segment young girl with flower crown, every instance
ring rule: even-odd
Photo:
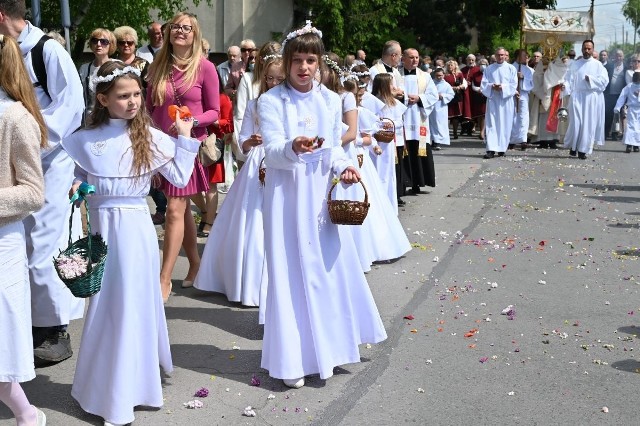
[[[194,122],[181,120],[179,111],[174,121],[179,138],[174,139],[151,127],[142,98],[142,87],[139,70],[117,61],[110,61],[101,66],[96,77],[92,81],[96,95],[96,106],[89,118],[89,127],[75,133],[63,140],[62,145],[76,163],[76,178],[72,193],[82,180],[95,187],[95,194],[89,197],[90,221],[92,232],[101,234],[109,248],[100,292],[90,298],[71,394],[85,411],[103,417],[106,425],[128,424],[134,421],[134,406],[162,407],[163,403],[160,367],[167,373],[173,369],[159,279],[160,270],[156,232],[151,220],[146,200],[153,174],[159,173],[175,186],[182,187],[189,182],[199,145],[198,141],[189,137]]]
[[[257,99],[248,100],[239,135],[240,148],[246,157],[246,161],[234,181],[218,214],[218,219],[214,223],[211,235],[204,249],[200,269],[194,284],[200,290],[219,292],[225,294],[229,301],[239,302],[247,306],[260,306],[263,314],[267,276],[264,249],[263,210],[263,186],[259,179],[259,169],[263,167],[264,151],[257,111]],[[271,54],[261,59],[263,73],[259,81],[260,87],[258,96],[281,83],[285,79],[281,54]],[[263,323],[263,318],[261,314],[259,323]]]
[[[372,87],[372,94],[382,101],[385,105],[381,112],[381,116],[393,120],[395,127],[395,140],[390,143],[385,143],[381,144],[383,152],[380,156],[371,155],[379,175],[386,189],[388,196],[396,214],[398,213],[398,205],[402,206],[406,203],[400,198],[405,194],[405,175],[402,167],[404,152],[404,145],[403,115],[407,108],[404,104],[395,99],[393,95],[393,78],[391,74],[382,73],[375,76]]]
[[[386,333],[356,254],[356,247],[347,227],[331,224],[327,209],[327,194],[335,174],[345,183],[357,183],[360,177],[358,171],[347,158],[341,145],[342,110],[339,96],[314,80],[324,49],[320,32],[308,21],[305,27],[289,34],[283,44],[283,53],[286,81],[261,96],[258,102],[258,114],[266,156],[267,167],[264,206],[265,249],[269,279],[261,366],[268,370],[271,377],[283,379],[286,386],[297,388],[304,385],[304,376],[319,373],[321,380],[331,377],[335,366],[360,361],[358,344],[380,342],[386,338]]]

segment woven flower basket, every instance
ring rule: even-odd
[[[339,225],[362,225],[367,215],[370,205],[368,201],[368,193],[366,188],[362,181],[360,181],[365,193],[364,197],[364,201],[340,200],[332,200],[331,194],[338,182],[333,183],[328,193],[328,198],[327,202],[329,215],[332,223]]]
[[[395,123],[391,119],[387,118],[382,118],[381,120],[382,128],[375,133],[374,132],[374,136],[377,142],[388,143],[392,142],[395,138]]]
[[[88,236],[80,239],[72,243],[71,236],[74,206],[72,208],[72,212],[69,222],[69,245],[64,251],[60,251],[58,258],[65,256],[69,257],[75,254],[78,254],[88,261],[86,272],[79,276],[72,278],[65,278],[59,269],[57,259],[54,259],[54,265],[59,277],[69,289],[75,297],[82,298],[90,297],[100,291],[103,276],[107,253],[107,246],[100,234],[91,235],[91,228],[89,218],[89,209],[86,199],[85,202],[88,231]]]
[[[263,187],[265,185],[266,171],[266,167],[264,167],[264,163],[265,157],[263,157],[259,165],[258,176],[259,181]]]

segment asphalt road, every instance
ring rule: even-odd
[[[569,157],[566,150],[509,151],[506,157],[482,160],[483,144],[469,137],[435,153],[438,186],[428,194],[404,197],[408,204],[399,214],[414,249],[395,263],[375,266],[367,277],[390,337],[383,344],[361,347],[362,363],[337,367],[335,376],[325,381],[313,376],[301,390],[290,390],[259,368],[262,328],[257,326],[257,310],[226,302],[226,297],[178,287],[186,272],[186,260],[181,256],[175,271],[174,294],[166,306],[175,370],[165,381],[165,405],[162,409],[136,411],[136,425],[204,425],[227,424],[273,425],[304,424],[384,425],[405,423],[441,425],[514,423],[527,425],[578,424],[636,424],[640,362],[635,360],[638,330],[640,267],[638,243],[639,153],[624,154],[621,142],[608,142],[585,161]],[[56,366],[38,369],[38,377],[24,386],[32,402],[46,411],[50,425],[102,424],[101,419],[84,413],[70,396],[76,356]],[[78,347],[83,322],[77,321],[70,326],[74,348]],[[0,406],[0,425],[12,425],[7,408]],[[188,409],[182,404],[197,398],[203,402],[202,409]],[[206,398],[192,397],[203,386],[210,391]],[[242,416],[247,406],[253,407],[257,417]],[[261,386],[250,385],[255,376]]]

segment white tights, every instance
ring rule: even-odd
[[[0,382],[0,400],[9,407],[16,419],[18,426],[31,426],[36,425],[37,419],[37,413],[35,407],[31,405],[19,383],[5,382]]]

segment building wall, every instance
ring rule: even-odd
[[[203,0],[198,7],[192,5],[187,10],[197,16],[203,31],[203,37],[209,41],[211,52],[225,52],[229,45],[239,45],[240,41],[247,38],[253,39],[258,46],[272,39],[272,33],[288,33],[293,23],[293,0],[212,0],[210,6]]]

